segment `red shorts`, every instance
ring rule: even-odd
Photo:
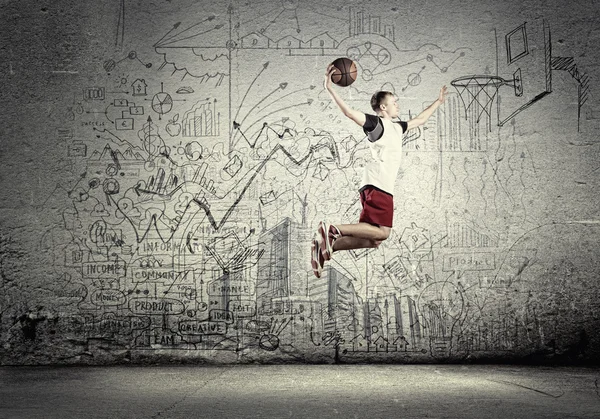
[[[393,196],[383,191],[372,186],[366,186],[360,190],[360,200],[363,208],[359,218],[359,222],[365,222],[370,224],[379,226],[392,227],[393,215]]]

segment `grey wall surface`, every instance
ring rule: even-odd
[[[599,101],[600,4],[596,1],[292,1],[4,1],[0,3],[1,104],[0,299],[0,364],[151,362],[382,362],[510,361],[597,362],[600,355]],[[448,98],[424,126],[405,133],[403,166],[396,182],[394,224],[391,236],[377,249],[335,253],[319,280],[312,275],[309,245],[319,222],[356,223],[360,209],[357,190],[369,149],[362,129],[343,116],[323,88],[324,70],[336,57],[353,58],[359,71],[354,85],[335,88],[352,108],[369,113],[372,92],[390,89],[398,98],[402,120],[413,118],[436,99],[441,85],[449,86]]]

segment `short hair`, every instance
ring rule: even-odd
[[[380,108],[381,104],[389,94],[393,96],[393,93],[389,91],[376,91],[378,92],[374,93],[370,101],[372,109],[376,112],[377,112],[381,110]]]

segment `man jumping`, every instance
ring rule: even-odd
[[[364,248],[376,248],[390,236],[393,218],[393,195],[395,183],[402,157],[402,137],[406,131],[424,124],[438,107],[444,102],[446,94],[446,86],[441,87],[438,99],[425,109],[416,117],[407,122],[398,120],[399,110],[396,97],[390,91],[378,91],[371,97],[371,106],[376,115],[368,114],[352,109],[343,101],[332,87],[331,77],[336,68],[330,64],[326,71],[324,85],[332,98],[344,115],[363,128],[369,142],[371,157],[365,167],[359,191],[362,208],[358,224],[330,224],[321,220],[312,243],[311,254],[311,263],[315,277],[320,278],[325,261],[330,260],[334,251]]]

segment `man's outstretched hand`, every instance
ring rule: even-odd
[[[447,89],[445,85],[440,89],[438,100],[441,105],[445,100],[445,98],[447,94]]]

